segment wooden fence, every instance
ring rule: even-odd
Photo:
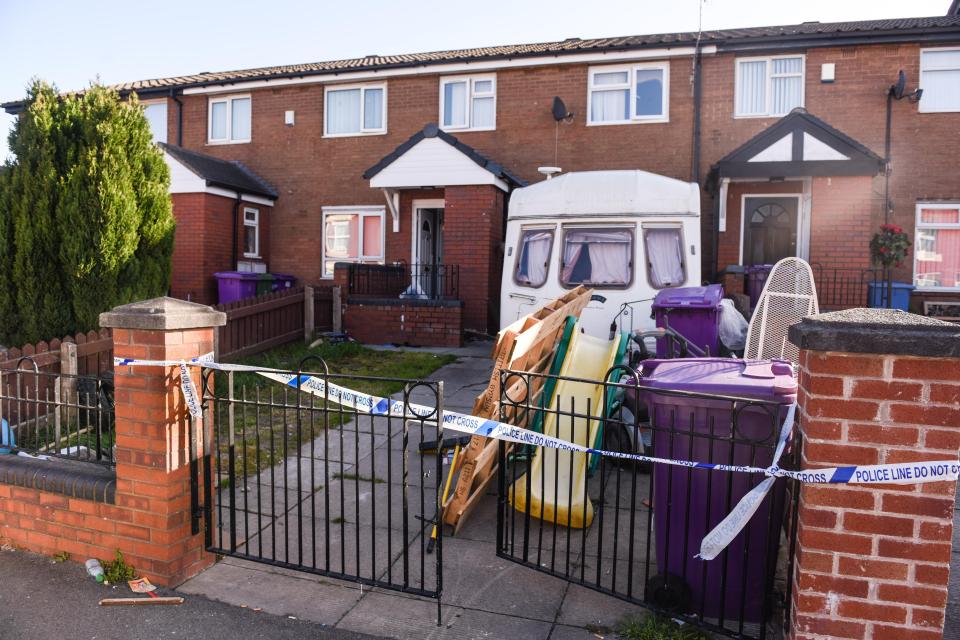
[[[214,307],[227,314],[227,324],[219,328],[216,335],[216,361],[234,360],[298,340],[305,340],[318,331],[329,331],[332,327],[333,296],[331,288],[298,287]],[[312,301],[305,303],[312,296]]]
[[[19,348],[0,349],[0,369],[15,369],[22,357],[30,357],[41,372],[60,374],[97,376],[102,373],[111,372],[113,368],[113,344],[112,335],[109,329],[101,329],[97,331],[82,332],[72,336],[26,345]],[[31,368],[28,362],[23,362],[22,368]]]

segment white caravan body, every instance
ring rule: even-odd
[[[630,303],[626,314],[616,321],[619,328],[652,329],[651,304],[659,289],[700,285],[700,194],[698,185],[639,170],[571,172],[513,191],[509,200],[501,294],[501,328],[580,284],[594,288],[594,298],[581,314],[581,325],[586,333],[605,338],[624,303]]]

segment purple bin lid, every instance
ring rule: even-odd
[[[261,274],[250,272],[228,271],[224,272],[218,272],[214,273],[214,277],[218,279],[249,280],[258,280]]]
[[[657,293],[653,305],[653,309],[671,309],[692,307],[713,309],[718,308],[723,297],[723,287],[718,283],[705,286],[664,289]]]
[[[668,389],[708,394],[728,395],[787,404],[793,403],[796,399],[798,387],[791,363],[784,360],[744,360],[728,358],[688,358],[684,359],[651,359],[642,362],[640,385],[652,389]]]

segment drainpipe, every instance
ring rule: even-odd
[[[236,270],[238,261],[238,220],[240,213],[240,207],[242,199],[242,193],[238,191],[234,206],[232,230],[232,263],[231,270]]]
[[[699,183],[700,173],[701,131],[702,69],[700,47],[698,39],[694,56],[693,79],[693,130],[692,153],[691,182]]]
[[[183,104],[181,99],[177,97],[177,93],[175,89],[170,89],[170,98],[177,103],[177,146],[182,148],[183,130]]]

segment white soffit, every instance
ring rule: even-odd
[[[750,158],[749,162],[787,162],[792,160],[792,153],[793,133],[789,133],[780,139]]]
[[[804,131],[803,136],[803,161],[809,161],[832,160],[850,160],[848,156],[841,153],[832,147]]]
[[[459,150],[438,137],[430,137],[420,141],[370,179],[370,187],[390,189],[435,186],[471,185],[492,184],[504,191],[509,191],[508,185],[489,171],[479,165]]]

